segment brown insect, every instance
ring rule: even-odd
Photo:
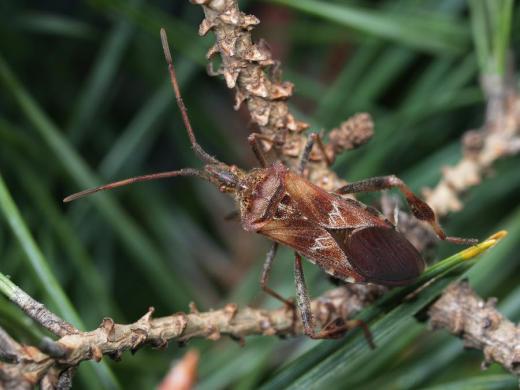
[[[315,185],[302,176],[314,142],[320,142],[318,134],[311,134],[300,160],[299,172],[293,172],[280,162],[268,165],[254,134],[249,137],[250,144],[262,167],[247,172],[236,167],[221,162],[203,150],[196,140],[179,89],[165,31],[161,29],[161,38],[173,88],[194,153],[206,164],[202,170],[190,168],[135,177],[79,192],[63,199],[68,202],[93,193],[143,181],[181,176],[197,176],[216,185],[220,191],[231,194],[237,202],[243,230],[262,234],[274,242],[266,258],[261,279],[261,287],[265,292],[289,305],[294,305],[267,286],[271,268],[279,243],[295,250],[295,271],[297,304],[301,315],[305,334],[312,338],[328,338],[337,336],[353,325],[363,326],[367,335],[366,325],[359,321],[324,327],[321,331],[316,332],[313,325],[310,303],[301,263],[302,255],[329,274],[346,282],[371,283],[389,286],[405,285],[415,280],[424,271],[425,263],[420,254],[400,232],[382,214],[358,201],[342,197],[341,194],[375,191],[396,187],[403,193],[415,217],[430,224],[440,239],[459,244],[469,244],[477,241],[454,237],[447,237],[435,218],[433,210],[413,193],[400,179],[394,176],[376,177],[348,184],[332,194]]]

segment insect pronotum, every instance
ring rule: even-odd
[[[237,202],[242,228],[247,231],[259,233],[274,242],[265,261],[260,284],[265,292],[289,305],[293,304],[268,287],[270,271],[279,243],[295,250],[294,270],[296,285],[296,300],[306,335],[312,338],[329,338],[337,336],[352,326],[362,326],[369,340],[369,332],[362,321],[348,321],[338,326],[325,326],[318,332],[314,328],[309,298],[301,264],[302,255],[327,273],[346,282],[372,283],[390,286],[405,285],[415,280],[424,270],[425,262],[418,252],[393,224],[377,211],[358,201],[342,197],[341,194],[375,191],[396,187],[403,193],[415,217],[430,224],[440,239],[459,244],[472,244],[475,240],[447,236],[437,222],[433,210],[407,187],[405,183],[395,176],[376,177],[350,183],[332,193],[324,190],[310,182],[302,175],[312,146],[320,137],[314,133],[310,135],[297,172],[291,170],[278,161],[269,166],[254,134],[249,137],[249,142],[262,167],[246,171],[219,161],[204,150],[197,142],[179,88],[165,31],[161,28],[161,39],[173,89],[191,145],[195,153],[205,164],[203,169],[188,168],[130,178],[79,192],[65,198],[65,203],[96,192],[115,188],[138,182],[181,176],[196,176],[215,184],[220,191],[231,194]]]

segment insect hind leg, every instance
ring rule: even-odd
[[[384,176],[376,177],[349,183],[335,191],[340,194],[349,194],[363,192],[372,192],[395,188],[399,189],[405,197],[413,215],[419,220],[427,222],[433,229],[439,238],[456,244],[469,245],[476,244],[479,240],[447,236],[436,219],[435,213],[428,204],[414,194],[408,186],[399,178],[394,175]]]
[[[303,326],[305,335],[313,339],[328,339],[341,337],[348,331],[360,326],[364,332],[365,337],[370,347],[375,348],[371,333],[368,328],[365,322],[361,320],[344,320],[341,318],[336,318],[328,323],[318,332],[315,331],[309,295],[305,281],[301,260],[301,256],[295,251],[295,262],[294,266],[297,303]]]

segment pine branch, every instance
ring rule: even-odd
[[[34,299],[4,276],[0,274],[0,290],[4,292],[10,291],[5,295],[31,318],[52,333],[58,336],[66,336],[64,335],[79,333],[79,330],[72,325],[55,314],[46,309],[44,305]]]
[[[201,313],[192,305],[190,313],[177,313],[166,317],[152,318],[153,308],[138,320],[130,324],[117,324],[110,318],[105,318],[97,329],[87,332],[75,332],[64,335],[56,341],[48,340],[39,348],[19,344],[0,328],[0,369],[0,388],[11,389],[30,388],[43,383],[56,384],[60,382],[68,383],[71,370],[83,361],[92,359],[99,362],[104,355],[119,361],[124,351],[130,350],[134,352],[145,346],[165,348],[172,340],[183,344],[194,338],[204,338],[217,341],[224,334],[242,342],[246,336],[257,335],[286,337],[303,334],[302,324],[292,308],[284,307],[273,310],[256,309],[248,307],[240,309],[234,304],[227,304],[224,308]],[[321,327],[336,321],[346,321],[383,294],[385,289],[379,286],[347,285],[327,292],[312,302],[312,311],[315,318],[316,325]],[[59,318],[40,303],[31,298],[40,315],[33,318],[44,327],[47,318]]]
[[[465,347],[482,350],[485,360],[481,366],[486,369],[491,363],[495,362],[501,365],[514,375],[520,376],[520,328],[497,311],[496,306],[496,299],[491,298],[485,301],[474,292],[466,281],[451,285],[433,305],[429,310],[429,324],[434,329],[444,329],[464,340]]]
[[[463,150],[463,157],[456,165],[443,168],[443,177],[434,189],[425,189],[425,200],[439,215],[443,216],[462,209],[463,203],[460,198],[466,191],[480,183],[498,159],[520,153],[520,98],[512,72],[508,77],[496,75],[484,75],[482,84],[484,92],[487,98],[487,106],[485,122],[481,129],[467,131],[462,138]]]
[[[235,110],[245,103],[250,115],[254,131],[260,133],[264,151],[271,161],[280,160],[290,167],[296,168],[307,141],[307,136],[303,133],[310,125],[296,119],[290,111],[286,101],[293,95],[293,83],[281,80],[281,64],[273,59],[267,43],[262,40],[254,44],[250,31],[260,22],[254,15],[247,15],[240,11],[236,0],[190,0],[195,4],[201,5],[205,15],[199,29],[199,34],[203,36],[212,30],[217,40],[207,54],[208,61],[218,55],[221,59],[221,67],[214,71],[211,61],[207,71],[211,75],[223,75],[228,87],[235,90]],[[368,141],[373,136],[373,121],[368,113],[359,113],[342,123],[328,134],[329,142],[321,144],[317,142],[311,151],[307,174],[310,180],[325,189],[331,191],[343,186],[346,182],[338,177],[330,168],[337,155],[346,150],[354,149]]]

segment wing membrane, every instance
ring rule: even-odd
[[[272,220],[265,224],[259,232],[273,240],[286,245],[292,248],[319,266],[328,273],[344,280],[349,280],[362,281],[363,279],[358,273],[353,270],[345,254],[334,238],[327,230],[312,222],[304,219],[289,219],[285,220]]]
[[[356,230],[347,237],[345,248],[346,252],[351,264],[357,272],[364,276],[367,281],[385,285],[401,285],[406,284],[412,281],[420,275],[424,269],[425,265],[424,261],[417,250],[413,246],[402,234],[392,229],[376,227],[369,227]]]

